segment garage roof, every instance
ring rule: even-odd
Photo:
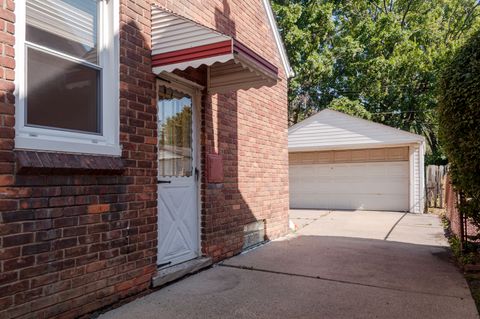
[[[347,149],[371,147],[382,147],[404,145],[419,143],[424,143],[425,139],[422,136],[352,116],[329,109],[325,109],[297,124],[289,128],[289,151],[307,151],[320,150]]]

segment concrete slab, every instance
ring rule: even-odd
[[[448,246],[447,240],[444,234],[443,227],[440,218],[434,215],[406,214],[399,222],[388,236],[387,240],[425,245],[440,246]]]
[[[470,292],[462,274],[450,260],[449,251],[444,247],[417,245],[368,239],[336,237],[300,236],[289,240],[272,242],[261,248],[225,261],[226,265],[278,272],[343,281],[392,289],[400,289],[414,292],[433,293],[444,292],[450,295],[462,298],[470,297]]]
[[[395,224],[404,214],[396,212],[383,212],[361,211],[331,211],[327,214],[318,214],[316,220],[300,229],[299,234],[310,236],[338,236],[356,238],[366,238],[383,240]],[[294,210],[289,213],[299,219],[301,215],[308,216],[312,216],[313,212],[308,214],[304,211],[298,211]]]
[[[406,215],[402,213],[383,212],[291,211],[291,218],[302,226],[295,234],[230,259],[220,265],[170,285],[156,292],[102,315],[101,319],[150,318],[306,318],[479,318],[475,305],[465,280],[459,270],[452,264],[440,221],[436,216],[420,215]]]
[[[471,300],[448,296],[406,292],[309,278],[221,267],[216,267],[189,278],[100,316],[101,319],[128,319],[132,318],[153,319],[220,318],[224,319],[283,318],[423,318],[447,319],[456,318],[468,319],[477,317]]]
[[[332,236],[356,238],[376,239],[418,244],[438,246],[448,246],[439,217],[435,215],[419,214],[407,214],[400,212],[360,211],[328,211],[290,210],[290,219],[298,226],[297,234],[311,236]]]

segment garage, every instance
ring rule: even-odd
[[[298,209],[333,209],[356,210],[402,211],[422,214],[424,205],[424,137],[331,110],[324,110],[289,128],[289,163],[290,207]]]

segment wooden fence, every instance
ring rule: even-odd
[[[448,168],[447,166],[443,166],[429,165],[426,170],[426,203],[428,208],[444,208],[445,194],[445,185]]]

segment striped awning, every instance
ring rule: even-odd
[[[259,88],[265,86],[274,86],[278,80],[278,68],[253,51],[230,36],[225,35],[205,26],[159,7],[153,5],[152,12],[152,57],[153,73],[158,74],[165,72],[172,72],[176,70],[184,70],[190,67],[196,68],[202,65],[208,66],[209,70],[208,89],[210,93],[220,93],[240,89]]]

